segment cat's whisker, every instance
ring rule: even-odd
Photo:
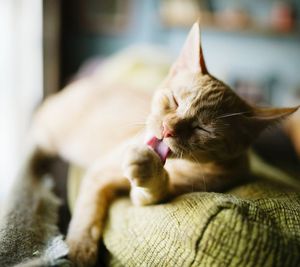
[[[132,122],[134,124],[146,124],[146,119],[142,119],[144,120],[140,120]]]
[[[147,124],[145,123],[141,123],[143,122],[139,123],[136,123],[128,124],[128,126],[144,126]]]
[[[201,177],[203,182],[204,190],[205,191],[207,191],[205,179],[204,173]],[[196,163],[201,164],[197,158],[196,159],[190,151],[189,153],[190,155]]]
[[[206,183],[204,175],[200,176],[202,177],[204,187],[204,191],[207,191]]]
[[[137,123],[123,124],[122,124],[118,126],[125,129],[126,128],[143,127],[143,129],[146,125],[146,123],[144,122],[135,122]]]
[[[183,157],[183,150],[182,150],[180,155],[180,159],[184,158]]]
[[[217,117],[217,119],[230,117],[246,114],[250,112],[248,110],[247,112],[243,112],[233,113],[227,114]]]

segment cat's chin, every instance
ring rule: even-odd
[[[176,141],[175,141],[171,138],[164,138],[164,143],[169,147],[170,151],[168,158],[184,158],[185,154],[184,150],[180,148],[176,145]]]

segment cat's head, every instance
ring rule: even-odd
[[[159,89],[155,93],[152,104],[152,110],[147,122],[147,131],[159,139],[163,139],[173,153],[173,157],[189,158],[201,162],[227,160],[238,156],[245,151],[264,129],[297,110],[297,108],[259,108],[251,106],[243,100],[233,91],[227,85],[210,75],[206,67],[200,40],[199,24],[195,23],[190,31],[183,48],[178,58],[171,68],[168,76]]]

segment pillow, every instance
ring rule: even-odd
[[[272,185],[267,182],[257,182],[241,186],[226,194],[201,192],[186,194],[175,199],[169,203],[144,207],[133,207],[129,199],[120,199],[114,202],[109,213],[109,218],[104,233],[104,243],[109,253],[108,266],[245,266],[299,266],[300,258],[300,194],[278,186]]]
[[[117,199],[110,208],[103,238],[107,253],[107,265],[112,267],[125,266],[218,266],[299,266],[300,258],[300,202],[299,183],[279,170],[267,164],[255,155],[251,153],[251,164],[252,172],[258,177],[264,177],[246,185],[239,186],[225,193],[219,193],[197,192],[183,195],[168,203],[142,207],[134,207],[128,198]],[[74,165],[70,167],[68,183],[68,192],[69,204],[72,210],[76,199],[83,171]],[[283,182],[289,185],[283,187]]]

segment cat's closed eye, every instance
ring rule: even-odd
[[[172,98],[173,102],[177,108],[179,106],[178,102],[173,92],[172,94]]]
[[[194,124],[193,127],[193,129],[200,132],[200,131],[208,133],[209,133],[211,132],[202,126],[198,124]]]

